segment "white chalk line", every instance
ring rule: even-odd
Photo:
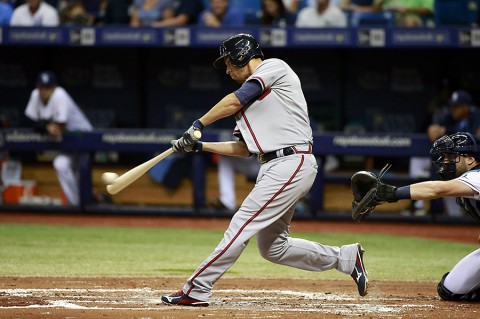
[[[211,306],[223,309],[248,309],[254,311],[291,311],[332,313],[341,315],[355,313],[392,315],[415,309],[420,310],[432,309],[433,305],[404,304],[405,300],[400,298],[371,297],[356,298],[351,295],[314,292],[303,292],[287,290],[267,290],[222,289],[214,291],[214,298]],[[165,307],[160,300],[161,292],[148,288],[118,289],[86,289],[82,288],[22,289],[16,288],[14,289],[0,289],[0,296],[24,298],[38,298],[44,300],[45,304],[14,305],[10,306],[0,306],[0,309],[17,309],[48,308],[102,310],[158,310]],[[386,305],[387,302],[394,303]],[[132,305],[141,305],[136,307]]]

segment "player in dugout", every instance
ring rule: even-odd
[[[25,112],[26,117],[32,121],[32,126],[37,131],[58,138],[66,131],[91,131],[92,127],[91,123],[64,88],[58,85],[57,78],[53,72],[49,71],[45,71],[38,74],[36,83],[36,87],[32,92],[28,103]],[[57,173],[57,176],[68,204],[76,206],[80,204],[79,175],[79,155],[74,153],[66,153],[62,152],[53,159],[53,165]]]
[[[399,187],[386,184],[381,181],[382,171],[378,176],[370,172],[362,171],[355,173],[352,177],[352,192],[354,196],[352,215],[354,220],[360,221],[370,214],[375,207],[386,202],[396,202],[403,199],[426,200],[447,197],[456,197],[457,204],[469,215],[480,222],[480,141],[472,134],[468,132],[458,132],[450,135],[444,135],[436,140],[430,150],[431,159],[435,171],[441,179],[440,181],[427,181]],[[480,249],[477,249],[458,262],[451,271],[444,274],[437,287],[438,294],[442,299],[450,301],[461,301],[480,302]]]
[[[198,266],[181,290],[161,296],[162,302],[171,305],[194,306],[208,306],[212,295],[213,286],[240,256],[251,238],[255,235],[261,256],[272,262],[305,270],[318,272],[335,269],[352,277],[361,296],[366,296],[368,280],[363,261],[364,250],[358,242],[339,247],[327,245],[290,236],[290,226],[297,202],[309,192],[317,173],[317,163],[312,151],[313,140],[306,101],[302,91],[300,79],[285,61],[275,58],[266,59],[256,39],[250,34],[237,34],[225,40],[220,46],[220,57],[215,60],[214,66],[223,70],[235,81],[241,84],[239,89],[223,98],[189,128],[180,139],[172,141],[173,149],[177,153],[204,151],[230,156],[257,156],[261,165],[254,187],[233,216],[223,238],[208,258]],[[236,120],[235,134],[239,140],[222,142],[197,142],[193,137],[195,131],[201,131],[208,125],[228,116],[234,116]]]

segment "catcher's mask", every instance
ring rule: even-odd
[[[221,69],[225,69],[226,65],[224,59],[226,56],[230,57],[232,64],[237,67],[242,67],[246,65],[252,58],[257,57],[264,59],[263,53],[257,41],[252,35],[248,34],[241,33],[230,37],[223,41],[223,42],[220,46],[220,57],[216,59],[213,63],[214,67]]]
[[[446,135],[436,140],[431,148],[430,153],[434,170],[439,175],[442,180],[449,180],[454,179],[457,175],[456,165],[460,160],[459,156],[472,156],[480,160],[480,143],[471,133],[465,132],[460,132],[450,135]]]

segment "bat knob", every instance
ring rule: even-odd
[[[195,130],[193,133],[194,136],[196,140],[197,140],[201,139],[202,135],[201,131],[199,130]]]

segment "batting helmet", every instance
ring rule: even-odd
[[[462,156],[472,156],[480,160],[480,143],[477,138],[470,133],[466,132],[459,132],[451,135],[446,135],[436,140],[431,148],[430,153],[435,172],[440,176],[442,180],[450,180],[456,177],[456,165],[457,161],[456,158],[446,159],[444,154],[454,154]]]
[[[241,33],[230,37],[223,41],[223,42],[220,46],[220,57],[215,60],[213,64],[215,68],[223,69],[227,67],[223,59],[228,56],[231,60],[231,62],[234,66],[241,67],[245,66],[252,58],[257,57],[264,59],[263,53],[257,41],[252,35],[248,34]]]

